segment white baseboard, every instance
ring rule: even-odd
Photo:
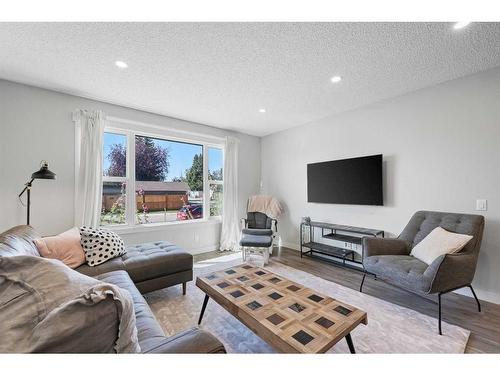
[[[477,296],[481,301],[485,301],[497,304],[500,304],[500,293],[493,292],[480,289],[477,288],[473,285],[475,292]],[[471,297],[473,297],[473,296],[469,288],[463,288],[454,292],[455,293]]]
[[[210,252],[214,251],[219,250],[219,244],[215,244],[211,245],[202,247],[189,249],[187,250],[190,254],[195,255]]]
[[[497,304],[500,304],[500,293],[493,292],[484,290],[477,288],[473,286],[477,295],[480,300],[489,302]],[[282,242],[282,246],[289,248],[293,250],[300,251],[300,246],[296,243]],[[473,296],[469,288],[462,288],[462,289],[452,292],[462,295],[473,297]]]
[[[297,251],[300,251],[300,247],[299,244],[295,243],[283,242],[281,244],[282,247],[286,247]]]

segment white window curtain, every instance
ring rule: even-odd
[[[73,114],[73,120],[75,123],[75,146],[76,150],[75,157],[75,182],[76,186],[75,205],[75,226],[88,226],[95,227],[99,226],[102,201],[102,162],[103,134],[106,121],[103,111],[96,111],[76,110]]]
[[[239,237],[238,202],[238,147],[239,139],[228,136],[225,142],[224,170],[223,187],[223,210],[220,247],[220,251],[229,251],[236,250],[239,245]]]

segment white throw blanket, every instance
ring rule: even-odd
[[[270,218],[277,219],[284,211],[282,206],[278,200],[274,197],[259,195],[249,197],[248,208],[248,212],[259,212],[265,214]]]

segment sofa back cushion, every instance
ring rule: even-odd
[[[450,232],[469,235],[474,237],[461,251],[466,252],[472,251],[478,253],[482,237],[484,226],[484,217],[480,215],[453,213],[426,211],[418,211],[412,217],[398,238],[407,242],[412,248],[430,234],[435,228],[440,227]]]
[[[76,272],[57,260],[28,256],[0,257],[0,352],[20,353],[37,352],[68,353],[88,353],[139,352],[135,322],[135,316],[131,298],[127,292],[113,285],[104,283]]]
[[[0,234],[0,257],[5,256],[18,256],[23,255],[36,256],[40,256],[37,248],[33,241],[33,240],[41,237],[31,226],[21,225],[12,228]]]

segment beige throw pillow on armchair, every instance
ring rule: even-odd
[[[413,248],[410,255],[430,265],[437,258],[442,255],[455,253],[459,251],[474,237],[470,235],[454,233],[447,231],[440,227],[436,227],[422,240]]]

